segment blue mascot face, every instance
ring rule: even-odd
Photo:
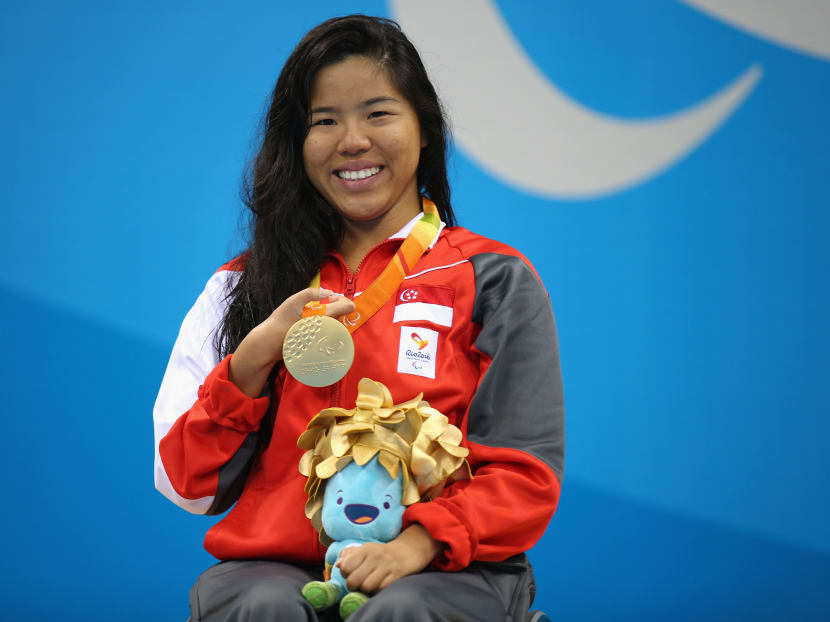
[[[380,464],[377,455],[362,467],[353,462],[327,480],[322,511],[322,522],[325,532],[335,541],[350,539],[365,541],[372,540],[384,542],[391,540],[399,534],[402,526],[402,517],[405,507],[401,504],[403,483],[400,469],[394,481]]]

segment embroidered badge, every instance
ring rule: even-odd
[[[437,286],[414,285],[401,287],[396,298],[393,322],[426,320],[435,324],[449,327],[452,325],[453,313],[454,289],[447,287]]]
[[[404,373],[435,379],[436,357],[439,333],[433,330],[422,327],[402,326],[401,331],[397,372]]]

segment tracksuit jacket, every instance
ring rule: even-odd
[[[513,249],[459,227],[442,228],[438,238],[411,270],[394,297],[353,334],[356,359],[344,379],[329,387],[313,388],[297,382],[281,365],[274,388],[276,414],[270,443],[263,452],[255,452],[260,425],[270,406],[268,397],[252,398],[240,392],[228,378],[230,356],[219,361],[212,340],[224,314],[227,281],[237,278],[239,262],[230,262],[212,277],[183,322],[154,409],[156,443],[155,486],[177,504],[194,513],[217,514],[236,504],[206,535],[205,548],[218,559],[271,558],[302,564],[321,563],[326,552],[305,514],[304,478],[297,469],[302,452],[295,443],[313,415],[330,405],[353,409],[359,380],[364,376],[387,385],[396,404],[420,394],[462,431],[474,478],[449,485],[439,498],[407,507],[403,527],[416,522],[447,547],[432,567],[445,570],[460,570],[473,561],[500,561],[531,548],[542,535],[558,504],[564,452],[564,409],[555,322],[548,295],[527,260]],[[328,254],[321,269],[321,286],[354,298],[380,274],[418,218],[370,251],[354,274],[336,252]]]

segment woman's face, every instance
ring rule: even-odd
[[[420,211],[416,173],[421,149],[425,145],[415,110],[389,79],[385,70],[372,60],[361,56],[353,56],[321,69],[312,82],[310,106],[310,129],[303,144],[303,157],[305,170],[312,184],[328,202],[335,209],[349,222],[382,225],[391,235]]]

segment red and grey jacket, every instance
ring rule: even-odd
[[[273,388],[276,411],[270,444],[260,453],[255,451],[261,423],[268,409],[268,398],[249,398],[228,379],[229,357],[219,361],[212,341],[223,315],[227,282],[238,277],[234,262],[215,273],[183,322],[154,409],[156,444],[155,481],[160,492],[192,513],[215,514],[234,508],[206,534],[205,548],[218,559],[269,558],[308,564],[322,561],[325,551],[305,514],[304,478],[297,470],[302,452],[295,443],[313,415],[331,405],[353,408],[359,380],[364,376],[386,384],[397,403],[423,393],[425,399],[462,430],[474,479],[451,484],[438,499],[408,506],[403,524],[420,523],[446,550],[432,565],[443,570],[460,570],[473,561],[500,561],[532,547],[543,533],[558,504],[564,452],[564,409],[556,330],[549,298],[529,262],[512,248],[457,227],[445,228],[405,279],[396,295],[354,334],[355,360],[346,377],[331,387],[313,388],[299,383],[281,367]],[[339,254],[330,253],[321,269],[321,286],[355,298],[380,274],[417,218],[405,228],[370,251],[356,272],[351,274]]]

